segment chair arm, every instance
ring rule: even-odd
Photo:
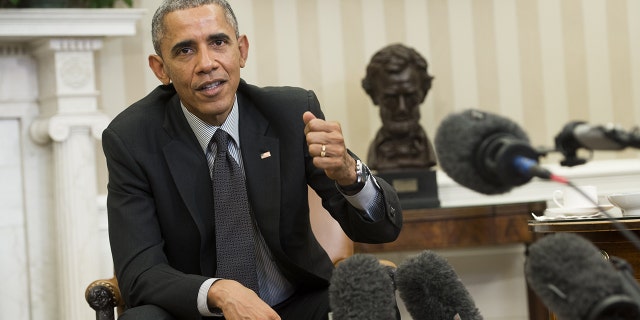
[[[96,320],[115,320],[114,308],[118,306],[118,315],[124,305],[119,288],[118,287],[117,279],[114,277],[110,279],[102,279],[92,282],[87,288],[85,292],[85,298],[91,308],[96,311]]]
[[[379,259],[380,264],[384,266],[391,267],[389,268],[396,269],[397,267],[397,265],[393,262],[389,260],[383,259]]]

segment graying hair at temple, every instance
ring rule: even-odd
[[[163,22],[165,16],[170,13],[175,11],[198,7],[203,5],[214,4],[219,6],[224,9],[227,22],[234,28],[236,38],[239,38],[239,31],[237,19],[229,3],[225,0],[164,0],[156,11],[152,19],[152,40],[155,52],[159,55],[161,55],[160,44],[160,40],[163,36],[165,30]]]

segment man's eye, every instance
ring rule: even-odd
[[[194,51],[190,48],[186,47],[182,48],[181,47],[178,51],[178,54],[181,55],[185,55],[189,54]]]
[[[225,41],[223,40],[215,40],[211,43],[215,46],[221,46],[225,44]]]

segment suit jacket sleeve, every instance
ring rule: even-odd
[[[149,189],[150,184],[144,170],[136,161],[116,132],[109,128],[103,132],[103,147],[107,162],[109,173],[108,193],[109,233],[113,256],[119,283],[127,306],[134,306],[146,304],[152,304],[161,306],[172,314],[199,316],[196,303],[198,289],[207,277],[181,272],[170,266],[163,249],[165,244],[156,212],[156,205]]]
[[[383,199],[381,203],[385,208],[380,208],[385,212],[384,219],[373,222],[363,217],[363,213],[351,205],[340,192],[336,188],[334,182],[328,179],[322,170],[315,168],[312,163],[313,159],[309,155],[307,167],[314,173],[310,175],[309,183],[320,196],[323,200],[323,205],[339,223],[347,236],[353,241],[367,243],[384,243],[394,241],[397,237],[402,227],[402,222],[403,218],[400,205],[400,201],[394,188],[381,178],[376,176],[372,176],[376,181],[380,187],[380,192]],[[309,110],[317,116],[324,119],[317,96],[312,91],[308,91],[309,99]]]

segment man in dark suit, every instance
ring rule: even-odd
[[[248,52],[248,37],[238,34],[237,21],[230,6],[223,0],[212,0],[203,5],[190,1],[163,1],[153,18],[152,32],[156,54],[149,56],[149,66],[163,84],[117,116],[103,133],[103,146],[109,172],[108,195],[109,230],[116,275],[128,309],[122,316],[126,319],[198,319],[202,317],[223,315],[227,319],[326,319],[329,307],[327,289],[334,265],[314,237],[310,229],[307,184],[319,194],[325,207],[354,241],[374,243],[393,241],[401,230],[402,216],[396,192],[386,182],[369,174],[368,169],[346,148],[339,124],[325,121],[315,94],[311,91],[295,88],[258,88],[240,80],[240,68],[244,67]],[[212,169],[208,161],[210,141],[218,129],[229,133],[228,151],[242,168],[254,230],[259,290],[251,290],[238,280],[220,277],[217,271],[218,263],[230,257],[217,254],[215,216],[232,213],[215,210]]]

